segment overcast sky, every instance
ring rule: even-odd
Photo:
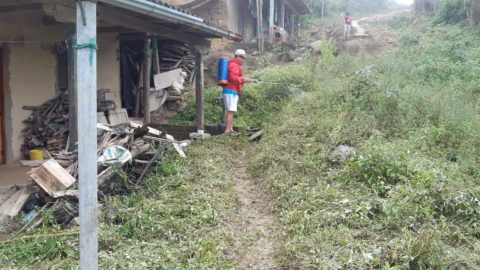
[[[414,0],[394,0],[398,3],[401,4],[408,5],[412,4]]]

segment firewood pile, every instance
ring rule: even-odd
[[[46,102],[39,106],[23,106],[23,109],[28,110],[32,110],[32,114],[24,122],[28,126],[22,130],[25,137],[25,143],[21,150],[26,155],[28,149],[40,147],[44,147],[46,150],[51,151],[66,149],[68,138],[68,96],[64,95],[59,95],[59,96]]]
[[[23,109],[32,111],[31,115],[24,121],[27,125],[23,130],[25,138],[22,148],[22,152],[26,154],[32,149],[42,149],[44,154],[44,160],[20,160],[21,165],[34,168],[38,167],[44,163],[47,159],[54,159],[58,164],[64,168],[76,179],[78,176],[78,151],[75,149],[70,149],[69,124],[68,112],[69,114],[68,95],[62,95],[50,100],[39,106],[23,106]],[[142,123],[129,121],[120,125],[112,126],[105,126],[101,124],[97,124],[97,155],[99,159],[104,153],[104,151],[112,147],[118,146],[130,152],[132,161],[142,167],[150,161],[162,144],[173,144],[182,157],[184,155],[182,150],[177,147],[181,142],[176,142],[174,138],[155,129],[148,127]],[[111,175],[112,170],[108,170],[108,166],[103,166],[99,164],[98,169],[99,175],[103,178]]]
[[[185,84],[193,87],[195,83],[195,56],[191,53],[189,49],[185,44],[181,43],[167,43],[159,42],[158,46],[159,62],[160,68],[160,72],[165,72],[180,68],[188,74],[185,80]]]

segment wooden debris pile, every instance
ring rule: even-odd
[[[63,94],[38,106],[26,106],[22,108],[33,111],[29,118],[24,121],[28,125],[23,131],[25,136],[24,153],[32,149],[43,151],[43,160],[21,160],[20,165],[32,168],[30,176],[33,181],[27,186],[12,186],[5,188],[0,188],[0,226],[4,225],[12,218],[23,212],[22,222],[28,222],[23,229],[32,228],[42,223],[41,219],[37,218],[39,213],[46,207],[55,209],[56,215],[56,221],[68,226],[77,214],[78,191],[69,189],[78,178],[78,151],[69,147],[68,97]],[[97,124],[97,180],[98,188],[105,194],[132,192],[131,185],[138,185],[163,157],[170,152],[176,151],[181,157],[186,157],[182,149],[189,141],[178,142],[171,136],[148,126],[141,122],[134,122],[127,119],[124,123],[113,125]],[[35,210],[34,206],[43,207],[39,210]]]

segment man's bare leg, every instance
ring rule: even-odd
[[[226,118],[226,122],[225,133],[229,133],[229,132],[233,131],[233,119],[235,114],[236,113],[232,111],[228,111],[227,114]]]

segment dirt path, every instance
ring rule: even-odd
[[[241,245],[241,256],[239,259],[239,269],[260,270],[260,269],[269,270],[276,269],[274,258],[274,247],[275,235],[273,229],[274,216],[271,212],[271,205],[255,188],[255,184],[245,172],[246,167],[243,162],[235,169],[235,189],[242,206],[238,214],[242,224],[234,224],[235,229],[239,231],[242,236],[241,239],[237,239],[237,244]]]

